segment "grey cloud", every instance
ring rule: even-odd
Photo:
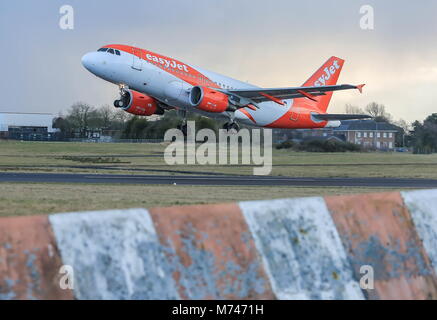
[[[429,0],[419,2],[389,0],[383,1],[314,0],[306,1],[215,0],[157,1],[88,1],[72,0],[68,2],[75,8],[75,30],[63,31],[58,28],[59,8],[66,1],[0,1],[1,69],[1,86],[12,98],[10,102],[0,104],[0,110],[40,111],[56,113],[67,108],[76,101],[81,100],[96,105],[111,103],[117,92],[115,87],[96,78],[81,67],[80,58],[86,52],[108,43],[120,43],[133,44],[257,84],[267,86],[300,85],[328,56],[337,55],[347,60],[340,82],[366,82],[368,86],[364,95],[338,93],[334,95],[332,110],[341,111],[345,103],[364,104],[374,100],[385,103],[392,114],[410,120],[421,119],[435,110],[433,102],[437,100],[437,90],[430,90],[437,85],[436,67],[437,55],[435,40],[437,24],[434,14],[437,10],[437,2]],[[375,31],[362,31],[359,27],[359,6],[370,3],[375,9]],[[411,113],[411,103],[416,103],[415,112]]]

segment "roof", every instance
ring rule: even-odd
[[[54,115],[50,113],[39,113],[23,112],[6,112],[0,111],[0,114],[15,114],[19,115],[19,114],[23,115],[21,114],[32,115]]]
[[[386,122],[377,122],[373,120],[344,120],[346,121],[341,121],[341,123],[340,127],[333,129],[336,131],[356,131],[360,130],[387,131],[397,131],[399,130],[397,126],[391,124]]]

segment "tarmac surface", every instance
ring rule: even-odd
[[[437,179],[413,179],[391,178],[326,178],[312,177],[298,178],[292,177],[256,176],[248,175],[242,176],[228,175],[230,176],[222,175],[218,176],[212,175],[120,175],[110,174],[60,173],[0,173],[0,182],[54,183],[80,183],[115,184],[145,184],[149,185],[158,184],[164,185],[169,184],[192,185],[208,185],[212,186],[216,185],[259,186],[288,186],[311,187],[382,187],[405,188],[437,188]]]

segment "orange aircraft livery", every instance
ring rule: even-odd
[[[259,127],[292,129],[309,128],[338,127],[341,120],[369,118],[365,115],[331,114],[326,113],[333,91],[355,89],[361,92],[364,85],[336,85],[345,60],[331,56],[301,87],[262,88],[143,49],[125,45],[114,44],[104,46],[97,51],[88,53],[82,57],[82,63],[85,68],[98,77],[118,85],[120,90],[120,98],[114,101],[114,106],[132,114],[141,116],[162,115],[168,110],[177,109],[183,120],[180,128],[186,132],[186,112],[195,112],[205,116],[227,120],[223,129],[239,131],[239,123]]]

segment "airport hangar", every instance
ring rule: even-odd
[[[57,130],[52,127],[52,122],[55,117],[49,113],[30,113],[8,112],[4,112],[0,111],[0,139],[12,139],[30,141],[45,141],[53,139]]]

